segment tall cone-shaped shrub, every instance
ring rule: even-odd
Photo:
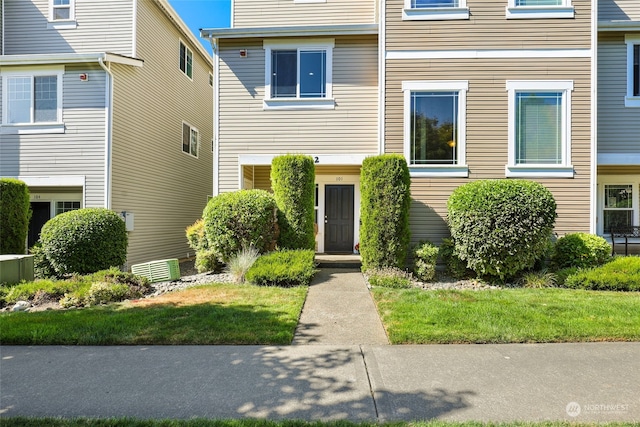
[[[314,216],[315,168],[313,160],[310,156],[300,155],[284,155],[273,158],[271,169],[271,184],[279,211],[279,224],[280,230],[279,247],[289,249],[315,249]]]
[[[384,154],[379,156],[369,157],[363,161],[361,173],[361,205],[360,250],[363,269],[387,267],[403,267],[406,261],[410,239],[409,218],[409,213],[411,201],[410,192],[410,177],[408,167],[404,157],[397,154]]]

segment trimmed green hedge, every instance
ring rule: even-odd
[[[126,262],[128,239],[124,221],[113,211],[103,208],[85,208],[60,214],[49,220],[42,228],[41,235],[42,250],[58,275],[71,273],[86,274],[123,265]]]
[[[24,254],[26,251],[26,243],[30,217],[31,217],[30,196],[27,185],[22,181],[10,178],[0,178],[0,254]]]
[[[611,257],[611,247],[603,237],[586,233],[572,233],[558,239],[554,247],[552,261],[555,266],[560,269],[573,267],[582,268],[594,267],[606,263]]]
[[[363,161],[361,173],[361,205],[360,250],[363,271],[369,268],[404,267],[406,261],[410,238],[409,219],[409,211],[411,202],[410,191],[410,174],[405,158],[398,154],[385,154],[377,156],[369,157]]]
[[[599,267],[583,270],[579,270],[573,274],[569,275],[564,282],[563,286],[567,288],[593,290],[628,291],[640,291],[640,257],[629,256],[627,257],[617,257],[612,261]]]
[[[258,258],[246,274],[246,280],[250,283],[260,286],[278,286],[283,287],[304,286],[309,285],[316,272],[314,258],[315,254],[313,250],[283,250],[269,253]]]
[[[526,269],[533,267],[536,261],[544,256],[554,226],[556,215],[556,203],[550,191],[537,182],[515,179],[502,179],[500,180],[480,180],[460,186],[452,194],[447,202],[449,227],[455,247],[455,252],[476,274],[497,278],[503,281]]]
[[[208,243],[208,248],[215,253],[222,262],[226,262],[243,248],[254,246],[261,254],[275,249],[279,231],[277,223],[277,207],[273,195],[263,190],[240,190],[235,192],[223,193],[211,199],[205,208],[203,214],[205,233]]]
[[[279,247],[289,249],[315,249],[314,215],[315,167],[312,157],[304,155],[284,155],[273,158],[271,169],[271,184],[279,211],[279,217],[280,235],[278,241]]]

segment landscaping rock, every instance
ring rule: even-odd
[[[30,307],[31,306],[29,302],[25,301],[19,301],[12,307],[11,311],[15,312],[20,311],[28,311]]]

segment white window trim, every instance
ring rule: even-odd
[[[605,237],[610,241],[610,234],[604,235],[604,185],[632,185],[633,203],[632,202],[633,218],[633,224],[635,225],[640,224],[640,203],[639,198],[640,176],[636,175],[598,175],[597,194],[597,202],[598,218],[597,233],[600,235]]]
[[[538,19],[561,18],[574,18],[575,14],[575,10],[570,0],[563,0],[561,6],[516,6],[516,0],[508,0],[508,4],[506,8],[506,19]]]
[[[199,154],[201,143],[201,138],[199,130],[188,122],[182,120],[181,132],[181,136],[182,136],[181,140],[180,149],[182,153],[194,158],[199,158]],[[186,124],[189,128],[189,132],[195,131],[197,134],[197,146],[196,155],[191,154],[191,135],[189,135],[189,141],[190,145],[189,148],[189,152],[185,152],[183,148],[184,147],[183,143],[184,139],[184,127]]]
[[[64,133],[64,123],[62,122],[63,88],[63,83],[64,67],[60,66],[34,69],[26,69],[17,71],[2,72],[2,106],[2,120],[0,123],[0,133],[7,134],[37,134]],[[33,78],[37,76],[53,76],[54,74],[57,78],[57,101],[56,122],[50,122],[8,123],[8,78],[13,77],[31,77],[31,89],[34,91]],[[31,108],[31,118],[33,119],[34,112],[32,103]]]
[[[193,51],[192,51],[187,43],[181,39],[179,39],[179,41],[178,52],[180,56],[180,44],[185,46],[185,52],[188,58],[190,52],[191,56],[191,75],[190,77],[187,73],[187,58],[185,58],[185,68],[184,72],[180,67],[180,64],[181,58],[179,57],[178,63],[178,67],[179,71],[189,79],[193,82],[193,77],[195,65],[194,62]]]
[[[404,135],[403,139],[404,151],[404,155],[409,165],[410,173],[412,177],[468,177],[468,167],[466,163],[466,96],[469,84],[467,80],[459,80],[455,81],[402,81],[402,89],[404,93]],[[458,91],[458,130],[457,153],[458,164],[452,165],[415,165],[411,164],[411,152],[410,147],[411,127],[410,123],[411,113],[411,93],[416,91],[447,92]]]
[[[265,51],[265,91],[263,103],[263,109],[266,110],[278,109],[282,110],[315,109],[335,109],[335,101],[333,98],[332,86],[333,50],[335,46],[335,39],[312,39],[308,40],[290,41],[292,40],[264,40],[263,47]],[[271,56],[272,50],[285,50],[288,49],[292,50],[309,49],[326,50],[326,96],[322,98],[271,98],[271,83],[272,67]]]
[[[64,8],[68,7],[70,12],[69,13],[69,19],[61,20],[54,20],[54,9],[61,8],[60,6],[54,6],[54,0],[49,0],[49,12],[47,28],[50,29],[72,29],[77,28],[77,24],[75,16],[75,0],[70,0],[68,6],[61,6]]]
[[[459,6],[455,7],[433,7],[415,8],[411,6],[412,0],[404,0],[404,7],[402,11],[402,20],[460,20],[469,19],[469,9],[467,6],[467,0],[459,0]]]
[[[633,63],[633,49],[635,45],[640,45],[640,35],[625,35],[625,42],[627,46],[627,90],[625,98],[625,107],[640,107],[640,96],[633,96],[633,88],[634,84],[633,80],[634,76]]]
[[[506,81],[506,88],[508,95],[508,163],[505,168],[506,177],[533,178],[537,177],[574,178],[574,171],[571,161],[571,129],[572,125],[571,118],[571,95],[574,85],[572,80],[564,81]],[[537,92],[548,91],[563,91],[562,123],[564,127],[562,134],[562,159],[559,165],[538,164],[517,165],[515,161],[515,146],[516,128],[515,123],[516,111],[516,92],[531,91]]]

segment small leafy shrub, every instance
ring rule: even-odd
[[[544,255],[556,219],[556,203],[550,191],[537,182],[515,179],[481,180],[462,185],[454,191],[447,202],[448,220],[452,238],[455,244],[455,252],[476,274],[496,278],[502,281],[534,266],[535,262]]]
[[[553,273],[543,269],[544,270],[538,271],[530,271],[523,274],[519,281],[520,285],[525,288],[531,288],[538,289],[543,288],[556,287],[557,283],[557,276]]]
[[[239,191],[221,194],[211,199],[205,208],[203,215],[206,235],[210,251],[216,253],[220,260],[226,263],[230,258],[244,247],[254,246],[261,254],[275,249],[278,235],[277,214],[277,209],[274,197],[266,191],[260,190],[239,190]]]
[[[410,288],[411,286],[411,274],[396,267],[386,267],[384,268],[376,268],[367,270],[368,281],[371,286],[376,287],[383,287],[399,289]]]
[[[0,254],[25,254],[25,244],[27,237],[29,222],[31,216],[30,199],[29,191],[27,185],[22,181],[10,178],[0,178]]]
[[[611,247],[604,238],[596,235],[585,233],[572,233],[558,239],[555,245],[552,261],[557,268],[565,268],[572,267],[583,268],[594,267],[606,263],[611,257]]]
[[[43,250],[40,241],[33,246],[29,249],[29,253],[33,255],[34,265],[34,276],[39,279],[57,278],[58,276],[55,270],[47,258]]]
[[[121,271],[117,268],[114,267],[107,270],[103,270],[95,273],[89,277],[89,280],[93,282],[103,282],[113,284],[121,284],[126,285],[129,289],[128,293],[130,298],[139,297],[150,292],[152,288],[150,283],[147,277],[135,275],[131,273]]]
[[[87,306],[91,306],[121,301],[130,297],[130,288],[124,284],[117,284],[101,282],[97,282],[92,284],[83,301],[83,305]]]
[[[581,270],[575,267],[570,267],[568,268],[560,269],[555,272],[557,284],[557,286],[562,287],[564,287],[567,278]]]
[[[430,281],[434,279],[436,274],[436,267],[439,250],[433,243],[426,241],[428,242],[421,242],[415,247],[413,252],[414,258],[414,273],[417,278],[423,281]]]
[[[196,255],[195,266],[198,272],[201,273],[211,271],[218,271],[222,264],[220,263],[218,254],[209,248],[209,244],[206,236],[204,220],[200,219],[186,229],[186,236],[190,247],[194,250]]]
[[[311,156],[301,155],[284,155],[273,158],[271,168],[271,184],[276,203],[281,214],[279,218],[280,233],[278,241],[279,247],[289,249],[315,249],[314,214],[315,176],[315,166]]]
[[[246,274],[258,258],[260,256],[256,248],[251,247],[247,248],[244,248],[229,260],[227,267],[227,271],[234,279],[236,283],[245,283]]]
[[[269,253],[258,258],[246,274],[246,280],[253,284],[261,286],[279,286],[283,287],[304,286],[309,285],[316,272],[314,259],[315,255],[313,250],[282,250]]]
[[[124,222],[115,212],[102,208],[85,208],[60,214],[48,221],[42,228],[41,235],[42,250],[58,275],[71,273],[86,274],[124,264],[127,256],[127,234]]]
[[[76,276],[66,280],[60,280],[42,279],[31,282],[25,282],[9,287],[5,288],[5,293],[0,302],[4,305],[14,304],[18,301],[22,300],[29,301],[34,301],[37,295],[42,299],[58,300],[65,294],[83,290],[87,291],[92,283],[83,277]]]
[[[362,164],[361,177],[361,204],[360,251],[363,269],[389,267],[401,267],[405,265],[410,240],[409,217],[409,211],[411,202],[410,191],[411,182],[408,168],[405,158],[398,154],[385,154],[365,158]]]
[[[628,256],[630,257],[617,257],[612,261],[599,267],[577,271],[577,272],[567,277],[564,283],[564,287],[576,289],[599,290],[622,291],[640,291],[640,257]]]
[[[468,269],[465,262],[460,259],[455,253],[453,240],[449,238],[444,238],[439,248],[438,255],[440,259],[445,265],[445,274],[446,274],[456,279],[462,279],[470,277],[474,274],[472,270]]]

